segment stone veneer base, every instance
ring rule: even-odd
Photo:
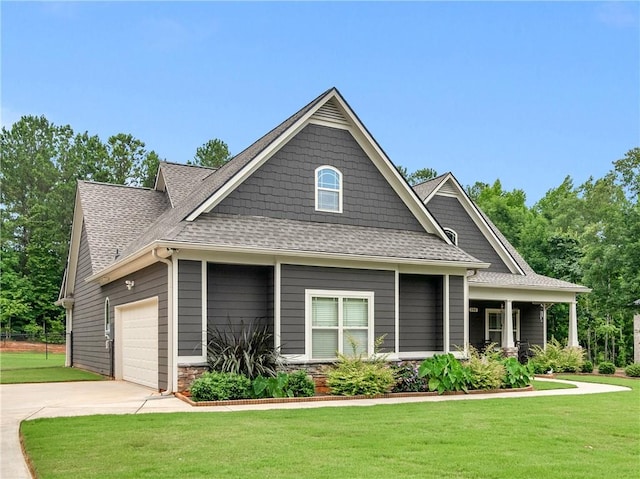
[[[407,392],[403,393],[391,393],[372,396],[359,395],[353,396],[319,395],[308,397],[281,398],[247,399],[215,401],[203,401],[197,402],[181,393],[175,393],[176,397],[195,407],[204,406],[230,406],[245,405],[268,404],[296,403],[303,402],[315,402],[345,400],[370,399],[386,399],[404,397],[419,397],[438,396],[438,392]],[[525,388],[505,389],[483,390],[471,390],[467,393],[460,391],[451,391],[443,393],[442,395],[487,394],[511,392],[533,391],[533,387],[529,386]]]

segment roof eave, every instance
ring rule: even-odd
[[[592,290],[586,287],[576,285],[575,287],[559,287],[539,285],[506,284],[490,283],[480,283],[470,279],[469,282],[470,287],[501,289],[537,290],[544,291],[557,291],[562,292],[585,293],[590,293]]]

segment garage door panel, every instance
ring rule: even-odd
[[[158,314],[157,299],[121,307],[121,349],[122,379],[154,388],[158,388]]]

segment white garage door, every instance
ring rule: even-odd
[[[150,299],[118,307],[120,331],[121,331],[119,352],[120,364],[118,370],[121,379],[150,387],[156,389],[158,388],[158,303],[157,298]]]

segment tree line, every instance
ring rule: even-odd
[[[69,125],[55,125],[42,116],[24,116],[8,129],[3,126],[0,136],[0,184],[0,328],[5,332],[27,333],[37,335],[46,327],[48,331],[63,332],[63,310],[55,305],[66,263],[75,198],[77,180],[87,180],[133,186],[153,187],[160,157],[154,150],[147,151],[144,142],[129,134],[121,133],[110,136],[104,143],[98,136],[87,133],[75,133]],[[212,139],[200,146],[188,163],[202,166],[219,167],[231,158],[227,145],[219,139]]]
[[[96,135],[74,132],[71,127],[52,124],[43,116],[24,116],[9,128],[0,132],[1,180],[0,201],[0,327],[6,331],[39,333],[45,324],[49,329],[63,331],[63,311],[53,304],[57,297],[66,262],[77,180],[89,180],[135,186],[153,187],[160,157],[155,151],[146,151],[144,142],[129,134],[119,133],[103,141]],[[468,193],[538,273],[591,287],[592,293],[579,295],[578,306],[579,339],[593,361],[612,360],[621,365],[629,361],[633,353],[633,302],[640,298],[640,148],[634,148],[612,164],[611,170],[601,178],[588,180],[577,187],[569,176],[529,208],[524,190],[505,191],[498,179],[492,184],[477,182],[466,187]],[[227,145],[219,139],[211,139],[197,149],[189,164],[218,168],[231,158]],[[549,312],[549,338],[567,339],[568,305],[557,304]],[[437,176],[435,169],[423,168],[411,173],[400,165],[399,170],[412,185]]]

